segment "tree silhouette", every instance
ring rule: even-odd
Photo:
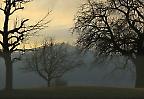
[[[87,0],[88,2],[82,5],[79,10],[75,19],[75,23],[74,30],[75,31],[79,33],[79,38],[78,36],[77,44],[84,49],[95,49],[95,52],[96,50],[98,56],[101,55],[107,56],[112,55],[123,55],[129,57],[134,63],[136,67],[136,82],[135,87],[144,87],[144,61],[143,63],[144,55],[144,1],[140,0],[109,0],[101,2],[97,2],[94,0]]]
[[[41,47],[35,47],[30,54],[29,52],[28,54],[25,58],[24,64],[25,62],[26,64],[22,70],[31,72],[35,72],[36,73],[45,80],[47,81],[47,86],[50,87],[51,87],[52,83],[51,85],[52,80],[55,80],[61,77],[66,73],[76,68],[80,67],[83,63],[76,49],[70,49],[68,45],[64,43],[55,43],[53,39],[48,40],[50,41],[45,41],[42,45]]]
[[[44,22],[44,21],[48,15],[36,23],[37,24],[31,25],[27,25],[26,23],[29,19],[18,20],[17,18],[15,21],[14,26],[15,27],[11,28],[10,17],[16,14],[16,12],[21,10],[24,9],[24,4],[31,2],[33,0],[4,0],[2,4],[1,3],[0,11],[4,12],[3,13],[4,19],[4,21],[0,23],[4,25],[0,31],[1,37],[0,44],[2,48],[0,51],[0,53],[1,57],[5,60],[6,74],[6,80],[5,89],[9,91],[12,90],[13,75],[12,64],[14,59],[16,59],[15,57],[13,60],[11,56],[13,52],[18,51],[23,51],[20,49],[18,49],[18,47],[25,39],[26,38],[31,35],[42,29],[43,29],[48,26],[47,25],[48,21],[46,22]]]

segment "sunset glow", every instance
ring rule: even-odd
[[[66,42],[73,43],[75,40],[75,36],[72,35],[70,31],[70,29],[73,25],[73,22],[74,16],[76,13],[78,8],[81,3],[81,0],[43,0],[40,2],[37,0],[35,0],[32,4],[31,2],[31,6],[29,5],[27,9],[27,14],[34,18],[37,20],[38,19],[45,15],[48,11],[52,11],[49,17],[49,18],[51,21],[49,24],[49,28],[44,31],[43,33],[45,33],[44,35],[50,36],[55,38],[58,42]],[[29,13],[33,13],[33,14],[28,14]],[[38,8],[36,7],[37,5],[38,7]],[[32,12],[36,12],[34,13]]]
[[[74,16],[76,13],[80,4],[82,3],[82,0],[40,0],[35,0],[25,5],[25,9],[21,11],[19,11],[12,16],[10,18],[11,22],[10,24],[10,28],[14,27],[13,26],[14,21],[17,17],[20,20],[24,18],[26,18],[30,19],[28,23],[27,21],[27,24],[33,24],[35,23],[42,18],[50,11],[52,11],[51,12],[47,20],[51,20],[50,24],[49,22],[49,27],[43,31],[39,32],[43,35],[40,36],[49,37],[53,37],[59,42],[66,42],[73,43],[75,40],[75,35],[74,37],[70,31],[70,29],[73,25],[73,22]],[[0,0],[1,8],[3,5],[3,4],[2,0]],[[3,27],[3,24],[0,24],[0,29],[4,28]],[[4,17],[2,18],[0,18],[0,21],[3,21]],[[0,13],[2,15],[3,15],[1,11]],[[38,37],[41,38],[43,37]]]

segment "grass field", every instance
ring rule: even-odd
[[[144,89],[126,88],[113,88],[95,87],[56,87],[54,88],[46,88],[28,89],[18,89],[14,90],[10,93],[6,93],[5,91],[0,91],[0,99],[144,99]]]

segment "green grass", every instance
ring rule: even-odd
[[[0,91],[0,99],[144,99],[144,89],[126,88],[113,88],[95,87],[56,87],[54,88],[46,88],[28,89],[18,89],[14,90],[10,93],[8,93],[4,91]]]

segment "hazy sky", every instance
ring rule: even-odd
[[[44,32],[45,36],[44,37],[51,36],[55,38],[55,40],[62,42],[67,42],[71,43],[75,41],[75,35],[74,37],[70,31],[70,29],[73,25],[73,22],[74,16],[76,13],[78,9],[78,8],[84,0],[35,0],[25,5],[25,9],[21,11],[18,12],[20,13],[17,13],[10,18],[10,21],[13,25],[14,21],[13,19],[17,18],[21,20],[21,19],[25,18],[29,18],[30,19],[29,23],[33,23],[36,22],[42,18],[47,14],[47,12],[51,10],[52,11],[47,19],[52,21],[49,24],[49,28],[44,31],[40,32],[43,34]],[[0,24],[0,29],[2,29],[3,28],[3,24]],[[0,19],[1,23],[2,22],[4,18],[1,17]],[[2,6],[1,4],[3,0],[0,0],[0,6]],[[0,14],[1,16],[3,15],[1,11]],[[39,38],[43,37],[41,35],[41,37],[37,37]],[[38,40],[37,38],[36,40]],[[11,26],[12,28],[12,25]]]
[[[71,34],[70,29],[73,26],[73,22],[74,16],[76,13],[78,9],[78,8],[82,2],[82,0],[34,0],[34,1],[28,4],[26,8],[22,12],[20,15],[24,14],[22,15],[25,15],[21,17],[28,17],[33,21],[31,22],[35,21],[34,22],[41,18],[45,16],[48,11],[52,10],[52,11],[48,19],[52,21],[49,23],[49,28],[45,31],[42,32],[49,36],[55,37],[56,40],[60,41],[71,42],[69,43],[73,42],[75,37]]]

